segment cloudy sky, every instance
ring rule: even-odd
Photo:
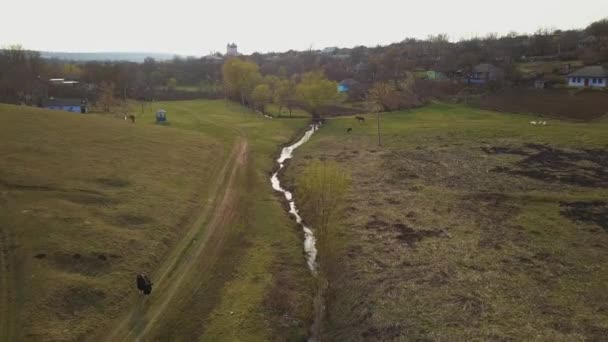
[[[235,42],[243,53],[276,51],[315,49],[331,46],[350,47],[358,45],[371,46],[399,41],[406,37],[425,38],[430,34],[447,33],[452,40],[484,35],[488,33],[532,32],[541,27],[568,29],[583,28],[591,22],[608,16],[608,0],[579,0],[574,2],[561,0],[343,0],[174,0],[167,1],[143,0],[3,0],[0,22],[0,45],[20,44],[29,49],[53,51],[88,52],[107,51],[162,52],[193,55],[203,55],[213,51],[225,51],[226,42]]]

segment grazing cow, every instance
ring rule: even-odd
[[[133,122],[131,123],[135,123],[135,116],[133,115],[129,115],[128,118]]]
[[[148,295],[151,293],[153,284],[145,274],[138,274],[136,278],[136,282],[137,288],[141,291],[146,295]]]
[[[352,128],[347,128],[347,131],[345,132],[350,133],[352,130]]]
[[[357,119],[359,123],[363,123],[365,122],[365,118],[360,116],[356,116],[355,118]]]

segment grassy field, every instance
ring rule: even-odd
[[[306,334],[311,307],[309,277],[301,250],[301,237],[270,188],[268,178],[280,145],[287,142],[305,126],[306,118],[280,120],[263,118],[225,101],[187,101],[156,104],[144,113],[137,113],[137,124],[93,114],[84,116],[0,104],[0,225],[2,229],[0,239],[0,340],[130,340],[136,338],[147,340],[275,340],[296,339]],[[152,295],[144,298],[134,288],[134,277],[137,272],[147,272],[155,283]],[[166,108],[170,122],[166,127],[155,125],[153,109]]]
[[[582,124],[548,119],[548,126],[534,126],[529,123],[535,116],[496,113],[457,105],[435,104],[416,110],[382,114],[382,147],[377,144],[375,115],[367,115],[365,124],[358,124],[353,117],[332,118],[298,153],[288,169],[289,178],[297,177],[297,171],[312,160],[333,160],[352,172],[354,184],[342,219],[343,259],[342,272],[334,277],[335,288],[324,331],[326,340],[400,340],[489,340],[600,341],[608,336],[608,149],[608,117]]]

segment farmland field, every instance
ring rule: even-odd
[[[274,166],[273,160],[281,144],[286,143],[305,127],[306,118],[278,120],[267,119],[224,101],[160,102],[138,114],[136,124],[99,115],[80,115],[7,105],[0,105],[0,248],[0,340],[132,340],[138,338],[146,340],[283,340],[306,335],[311,308],[309,276],[301,250],[301,237],[269,186],[268,175]],[[154,283],[152,295],[144,298],[135,288],[135,273],[147,272]],[[168,110],[169,124],[164,127],[155,125],[153,112],[157,107]]]
[[[546,119],[547,126],[530,125],[539,118],[531,115],[504,114],[456,105],[434,104],[417,110],[381,114],[382,147],[377,144],[375,115],[367,115],[363,125],[351,117],[332,118],[299,151],[288,169],[288,177],[293,180],[304,166],[314,160],[333,160],[352,173],[353,183],[341,222],[341,236],[343,240],[341,272],[332,277],[334,288],[323,335],[329,340],[357,341],[424,340],[541,340],[553,341],[604,340],[608,332],[608,117],[584,123]]]

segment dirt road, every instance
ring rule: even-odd
[[[189,278],[198,275],[211,267],[218,256],[228,232],[228,225],[237,211],[238,204],[237,187],[239,177],[243,177],[243,173],[238,171],[246,169],[248,157],[248,147],[247,140],[241,136],[238,140],[218,175],[214,188],[205,200],[214,205],[207,205],[191,223],[185,236],[153,276],[154,290],[150,297],[139,298],[137,304],[115,324],[113,329],[105,337],[99,336],[107,341],[144,340],[157,326],[169,304],[178,301],[187,303],[188,296],[193,294],[193,288],[187,285]]]

